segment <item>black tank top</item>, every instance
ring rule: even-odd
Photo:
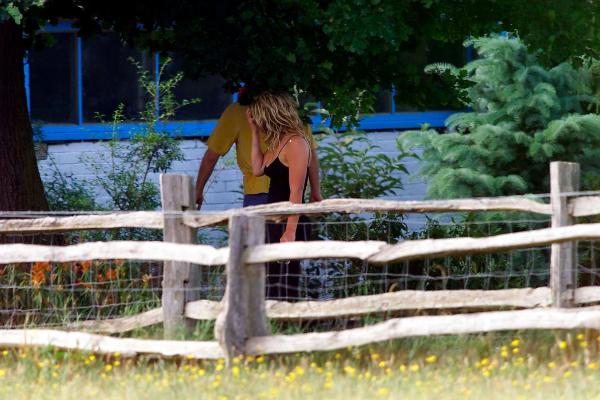
[[[270,178],[270,182],[268,196],[268,203],[273,203],[278,202],[289,201],[290,194],[289,175],[289,168],[280,161],[279,156],[282,151],[290,140],[288,140],[281,148],[275,159],[264,169],[264,174]],[[304,193],[306,189],[308,177],[308,172],[305,180],[303,189],[302,202],[304,201]]]

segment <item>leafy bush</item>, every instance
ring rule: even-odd
[[[454,114],[447,122],[450,133],[439,133],[433,130],[407,132],[398,137],[398,146],[402,149],[422,148],[422,168],[420,173],[428,179],[428,195],[435,198],[495,196],[542,192],[548,192],[548,164],[553,160],[581,162],[584,178],[583,187],[589,189],[600,173],[600,159],[598,152],[600,144],[600,116],[593,114],[580,115],[598,102],[593,95],[590,68],[583,67],[576,69],[566,62],[549,69],[540,65],[537,55],[530,52],[520,40],[500,37],[485,37],[471,41],[481,57],[458,70],[439,65],[431,70],[443,70],[466,76],[471,85],[467,90],[471,112]]]

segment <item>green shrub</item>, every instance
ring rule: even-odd
[[[450,133],[439,133],[433,130],[411,131],[398,136],[398,146],[402,149],[422,148],[422,168],[420,172],[427,179],[429,196],[435,198],[494,196],[548,192],[548,163],[554,160],[580,162],[584,176],[583,188],[590,189],[590,184],[596,181],[600,170],[600,116],[593,114],[581,115],[598,102],[593,95],[590,70],[586,67],[576,68],[565,62],[548,70],[539,63],[537,55],[529,51],[520,40],[500,37],[485,37],[471,41],[481,57],[460,69],[439,65],[430,70],[443,70],[465,75],[471,86],[467,89],[469,104],[473,111],[453,115],[447,122]]]

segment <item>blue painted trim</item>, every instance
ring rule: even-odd
[[[368,131],[400,129],[420,129],[423,124],[428,124],[433,128],[443,128],[446,119],[455,112],[449,111],[432,111],[430,112],[419,112],[388,114],[378,114],[366,115],[361,121],[359,128]],[[43,140],[47,142],[108,140],[112,138],[112,126],[108,124],[85,124],[80,126],[73,124],[50,124],[42,126]],[[209,136],[216,126],[217,120],[203,120],[201,121],[188,121],[161,123],[157,124],[157,129],[168,132],[177,137],[191,138]],[[127,123],[120,125],[115,135],[118,139],[126,139],[139,132],[143,132],[144,125],[139,123]],[[321,124],[313,123],[313,130],[318,131]]]
[[[28,53],[27,51],[26,54],[23,60],[24,70],[24,83],[26,95],[26,100],[28,112],[31,113],[31,107],[30,84],[30,67]]]
[[[81,126],[74,124],[50,124],[42,126],[42,130],[43,140],[48,142],[65,141],[100,140],[107,140],[112,138],[112,124],[91,123],[87,123]],[[188,121],[161,123],[156,123],[156,129],[168,132],[174,136],[181,137],[205,137],[210,135],[216,125],[217,120],[207,120],[203,121]],[[140,123],[125,123],[120,125],[114,135],[120,139],[126,139],[137,133],[144,132],[145,126]]]
[[[77,85],[77,117],[76,119],[79,126],[83,126],[83,98],[82,75],[82,40],[79,36],[76,39],[76,63]]]
[[[43,27],[38,31],[42,32],[49,33],[74,32],[76,32],[80,29],[73,27],[73,22],[71,21],[62,21],[54,25],[48,24]]]
[[[388,114],[375,114],[367,115],[360,121],[359,128],[367,131],[399,129],[420,129],[424,123],[433,128],[444,128],[446,119],[456,111],[428,111],[426,112],[412,112]]]
[[[159,95],[160,81],[160,67],[159,54],[157,51],[154,55],[155,82],[155,112],[158,120],[160,117],[160,99]]]

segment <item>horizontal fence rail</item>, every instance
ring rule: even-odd
[[[227,262],[227,248],[217,249],[208,245],[197,245],[161,242],[127,241],[112,241],[110,242],[94,242],[65,246],[51,246],[24,244],[6,244],[0,246],[0,264],[32,262],[65,262],[85,260],[100,260],[123,259],[136,260],[143,259],[148,260],[175,261],[190,262],[202,265],[221,265]]]
[[[77,230],[105,229],[124,228],[138,228],[163,229],[163,217],[162,213],[149,211],[149,212],[142,211],[140,212],[132,212],[97,215],[82,215],[62,217],[52,217],[17,219],[10,219],[0,220],[0,233],[11,234],[18,233],[61,232]]]
[[[314,214],[340,212],[345,213],[386,212],[419,213],[429,213],[472,211],[512,211],[529,212],[548,215],[552,213],[550,205],[522,197],[503,197],[501,198],[486,198],[442,200],[407,201],[368,199],[329,199],[316,203],[294,204],[287,202],[256,206],[246,208],[247,212],[254,212],[264,216],[281,216],[293,214]]]
[[[391,319],[378,324],[336,332],[313,333],[256,337],[252,337],[247,340],[245,351],[246,355],[275,354],[314,351],[329,351],[406,337],[437,335],[449,335],[516,330],[549,329],[600,329],[600,310],[597,306],[578,309],[538,309],[435,316],[422,316]],[[117,352],[124,356],[135,356],[141,354],[206,359],[216,359],[226,357],[218,342],[156,340],[123,338],[116,338],[80,332],[67,332],[55,330],[15,329],[17,330],[0,330],[0,347],[21,347],[25,346],[40,347],[53,346],[57,348],[88,351],[104,354],[111,354]]]
[[[450,335],[515,330],[554,329],[600,328],[600,309],[592,307],[588,309],[538,309],[435,316],[422,316],[391,319],[384,322],[364,327],[334,332],[312,333],[249,338],[246,347],[246,354],[252,355],[263,354],[320,351],[329,351],[407,337],[438,335]]]
[[[11,347],[46,347],[51,346],[62,349],[78,350],[110,355],[116,353],[126,357],[131,357],[139,355],[151,355],[167,357],[180,357],[204,359],[216,359],[223,358],[223,352],[216,341],[189,341],[159,340],[124,338],[117,338],[81,332],[68,332],[56,330],[36,329],[15,329],[13,330],[0,330],[0,347],[4,348]]]
[[[569,199],[569,214],[574,217],[582,217],[596,215],[600,214],[600,196],[582,196]]]

